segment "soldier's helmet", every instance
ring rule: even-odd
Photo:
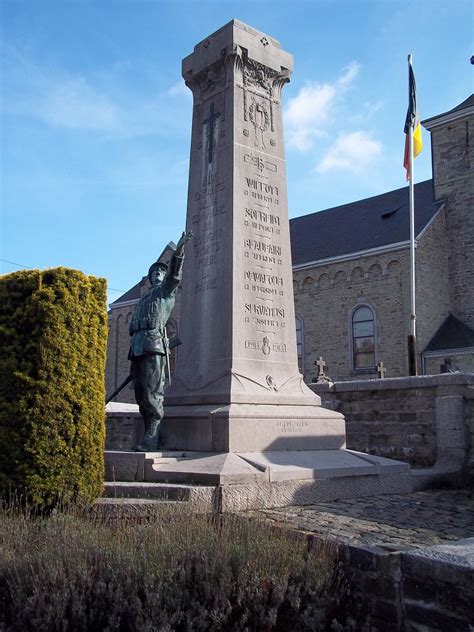
[[[151,284],[152,282],[152,273],[159,268],[163,268],[166,272],[168,268],[168,264],[166,262],[159,260],[158,260],[152,264],[149,269],[148,274],[148,278]]]

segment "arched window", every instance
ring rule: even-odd
[[[352,350],[353,358],[353,366],[354,370],[363,369],[361,370],[375,368],[376,364],[375,353],[375,321],[373,309],[365,305],[358,307],[353,311],[351,321]]]
[[[295,317],[296,337],[296,341],[298,362],[298,366],[301,373],[303,373],[303,324],[302,319],[298,316]]]

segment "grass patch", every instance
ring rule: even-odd
[[[271,526],[231,515],[217,517],[192,514],[186,511],[167,507],[132,517],[113,518],[78,509],[57,511],[48,516],[38,516],[13,506],[0,512],[0,629],[42,632],[112,630],[181,631],[303,631],[347,629],[343,621],[337,622],[339,606],[344,599],[342,574],[335,560],[335,552],[329,545],[311,549],[302,538]]]

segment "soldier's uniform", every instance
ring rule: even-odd
[[[159,437],[159,425],[163,415],[163,400],[165,380],[166,343],[165,328],[175,303],[177,288],[181,280],[184,255],[178,256],[174,252],[168,265],[160,261],[155,262],[150,268],[148,275],[151,281],[152,272],[160,266],[167,270],[161,285],[152,287],[139,301],[135,308],[128,331],[132,337],[129,354],[136,401],[145,423],[145,433],[144,440],[136,449],[142,451],[152,451],[158,449]]]

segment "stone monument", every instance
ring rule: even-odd
[[[320,398],[306,386],[298,369],[282,118],[282,89],[290,79],[293,61],[274,39],[234,20],[196,46],[193,53],[183,61],[183,76],[194,97],[187,219],[187,229],[195,234],[187,255],[183,280],[180,337],[183,342],[173,383],[166,395],[166,415],[162,434],[168,448],[234,452],[276,449],[338,449],[344,446],[345,436],[343,415],[320,408]]]
[[[403,492],[412,489],[408,464],[346,450],[344,416],[321,407],[321,399],[305,384],[298,368],[282,120],[282,89],[291,77],[292,58],[276,40],[235,19],[195,46],[194,52],[183,61],[183,76],[194,98],[186,231],[194,233],[184,261],[179,336],[182,342],[171,387],[165,392],[165,415],[161,428],[163,453],[110,453],[105,465],[109,480],[124,481],[123,493],[136,493],[127,481],[145,481],[147,494],[159,494],[159,484],[216,484],[214,502],[222,511],[309,503],[325,499],[388,492]],[[116,483],[111,494],[118,494]],[[177,491],[169,486],[167,494]]]

